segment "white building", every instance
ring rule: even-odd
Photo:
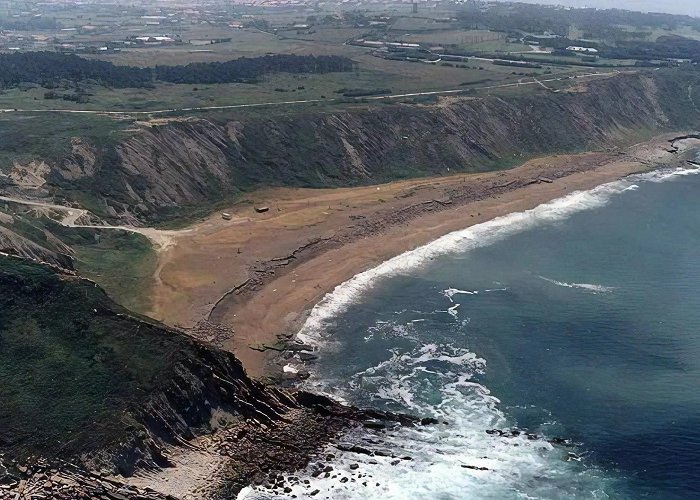
[[[577,46],[570,46],[565,50],[569,51],[581,53],[585,53],[594,54],[598,53],[598,50],[594,48]]]

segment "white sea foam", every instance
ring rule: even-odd
[[[700,167],[679,167],[677,168],[668,168],[658,169],[650,172],[628,176],[625,180],[631,183],[635,183],[636,181],[645,182],[663,182],[677,178],[700,173]]]
[[[537,276],[541,279],[552,284],[562,287],[571,288],[581,289],[595,293],[609,293],[615,290],[615,287],[584,283],[572,283],[562,282],[542,276]]]
[[[455,288],[449,288],[442,291],[442,294],[450,300],[450,302],[454,302],[453,297],[456,295],[477,295],[480,293],[488,293],[500,291],[507,291],[509,288],[504,288],[486,289],[482,291],[476,290],[471,291],[467,290],[462,290]]]
[[[368,328],[368,334],[364,337],[364,341],[368,342],[372,340],[377,336],[384,338],[406,338],[412,340],[414,339],[414,323],[420,320],[414,320],[416,321],[411,321],[406,324],[398,323],[395,321],[377,321],[375,325]]]
[[[316,489],[320,490],[316,498],[352,499],[513,498],[610,498],[611,492],[620,497],[615,476],[574,460],[567,460],[568,450],[553,445],[541,438],[531,438],[523,434],[513,438],[490,434],[486,430],[509,428],[511,424],[500,403],[475,377],[484,371],[486,362],[468,350],[443,344],[422,344],[412,330],[418,320],[410,318],[404,326],[396,322],[378,324],[371,335],[400,335],[414,347],[392,350],[389,358],[346,379],[336,380],[312,376],[310,382],[316,390],[353,400],[360,394],[368,395],[385,405],[408,409],[410,413],[443,419],[450,424],[391,429],[381,433],[360,429],[345,438],[366,447],[389,448],[397,457],[410,456],[413,460],[398,460],[392,457],[365,455],[328,448],[335,456],[331,477],[312,477],[313,463],[303,477],[311,482],[291,485],[293,494],[302,499]],[[560,222],[576,212],[601,207],[613,197],[645,182],[661,182],[685,175],[700,173],[700,169],[679,169],[652,172],[607,184],[586,192],[577,192],[528,211],[508,215],[443,237],[428,245],[401,255],[357,276],[339,286],[314,308],[300,335],[307,342],[325,342],[324,328],[334,316],[343,312],[380,279],[414,271],[439,255],[468,251],[535,227]],[[555,285],[607,293],[612,288],[588,283],[567,283],[541,277]],[[273,491],[253,487],[240,497],[248,499],[279,498]],[[472,295],[476,292],[451,288],[442,293],[451,300],[457,294]],[[450,308],[456,315],[457,305]],[[342,477],[350,479],[341,484]]]
[[[459,294],[474,295],[478,294],[478,291],[472,291],[462,290],[454,288],[448,288],[442,292],[444,296],[445,296],[452,302],[454,302],[453,297],[455,295]]]
[[[356,301],[380,279],[409,273],[422,267],[438,256],[462,252],[489,245],[513,235],[543,225],[561,222],[577,212],[598,208],[605,205],[611,198],[642,182],[662,182],[688,175],[700,173],[700,168],[678,168],[676,169],[661,169],[642,174],[633,175],[621,180],[608,183],[587,191],[578,191],[526,211],[513,213],[461,230],[450,233],[428,244],[411,251],[406,252],[386,261],[374,268],[358,274],[335,288],[333,292],[326,295],[312,310],[305,324],[297,336],[304,342],[310,344],[317,344],[324,341],[323,329],[329,320],[345,311],[352,303]]]
[[[357,430],[343,439],[366,448],[390,450],[395,456],[371,456],[329,448],[327,452],[336,455],[330,477],[313,477],[314,463],[301,476],[302,482],[291,485],[291,494],[303,499],[318,488],[318,498],[349,499],[518,498],[607,498],[615,480],[577,462],[566,462],[568,450],[554,446],[542,438],[525,435],[508,437],[486,432],[492,429],[509,429],[510,423],[500,409],[500,401],[473,378],[485,369],[485,361],[466,349],[435,343],[416,346],[405,352],[393,350],[389,358],[354,375],[350,380],[319,380],[316,389],[369,394],[387,404],[397,404],[415,414],[444,419],[448,424],[391,429],[381,433],[368,430]],[[283,498],[268,490],[253,487],[242,499]],[[411,460],[396,459],[408,456]]]
[[[447,309],[448,314],[449,314],[456,319],[457,319],[458,315],[457,309],[459,308],[460,304],[456,304]]]

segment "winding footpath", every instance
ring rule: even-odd
[[[150,227],[125,226],[77,224],[79,220],[90,215],[89,211],[81,208],[77,208],[54,204],[46,202],[4,196],[0,196],[0,202],[6,202],[13,203],[56,211],[64,213],[64,217],[58,222],[66,227],[100,229],[109,230],[118,230],[141,234],[150,240],[157,251],[164,251],[173,245],[175,237],[182,235],[190,231],[189,229],[181,230],[161,230]]]

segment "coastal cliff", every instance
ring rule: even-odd
[[[27,490],[56,499],[82,496],[162,498],[160,494],[127,487],[121,480],[142,471],[161,471],[176,468],[172,449],[194,449],[193,440],[216,435],[216,454],[222,462],[220,481],[213,481],[205,496],[229,498],[249,483],[284,486],[275,473],[303,468],[328,442],[353,426],[422,425],[416,418],[346,407],[321,396],[266,386],[249,378],[237,357],[116,305],[96,284],[72,272],[75,249],[61,240],[93,243],[101,238],[89,230],[70,236],[49,205],[27,204],[27,215],[8,201],[0,212],[0,361],[0,485],[13,494]],[[29,186],[26,173],[5,178],[5,188],[13,195],[49,196],[83,206],[99,217],[114,223],[151,224],[210,210],[216,205],[261,186],[337,187],[370,184],[408,177],[504,169],[538,154],[612,148],[606,155],[617,157],[618,148],[652,134],[696,127],[700,114],[693,99],[695,78],[691,73],[670,76],[661,72],[623,74],[580,83],[566,91],[479,97],[463,95],[430,103],[358,105],[342,110],[293,113],[275,117],[241,115],[224,118],[176,119],[160,125],[147,124],[114,143],[97,145],[77,136],[71,143],[70,154],[34,165],[35,183]],[[366,216],[325,244],[303,246],[284,261],[306,258],[361,236],[376,235],[385,227],[443,207],[443,196],[391,213]],[[486,179],[483,190],[472,184],[444,188],[449,203],[458,204],[538,182],[550,183],[577,171],[575,166],[560,166],[544,177],[521,176],[507,182]],[[253,277],[236,290],[248,293],[281,273],[277,256],[253,267]],[[225,313],[221,300],[213,312],[214,319]]]
[[[212,481],[213,488],[233,492],[249,484],[262,481],[270,471],[286,471],[305,466],[315,452],[344,429],[378,419],[411,425],[419,423],[416,419],[386,413],[364,412],[338,404],[324,397],[269,387],[249,379],[235,355],[219,350],[146,318],[137,317],[113,303],[94,283],[62,270],[12,257],[0,256],[0,373],[3,383],[0,389],[0,482],[12,495],[34,478],[38,489],[55,499],[60,490],[66,499],[96,487],[90,477],[128,477],[139,471],[173,468],[170,456],[173,446],[188,447],[189,440],[218,431],[226,473]],[[40,481],[50,471],[59,479]],[[64,481],[70,481],[74,490],[63,491]]]
[[[577,82],[566,91],[542,91],[480,97],[463,96],[444,98],[434,103],[357,104],[342,110],[327,109],[278,115],[230,115],[226,117],[174,120],[162,125],[145,126],[112,145],[98,147],[75,138],[70,155],[52,160],[45,190],[78,201],[90,200],[90,209],[106,219],[138,224],[165,221],[204,210],[260,186],[332,187],[371,184],[409,177],[492,170],[512,166],[534,155],[618,147],[662,131],[692,128],[700,116],[693,97],[698,81],[695,73],[628,73]]]

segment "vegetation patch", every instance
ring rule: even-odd
[[[37,84],[49,89],[54,88],[66,81],[75,83],[92,81],[118,88],[141,87],[152,87],[155,80],[173,83],[202,84],[225,83],[254,81],[265,74],[277,72],[290,73],[311,73],[320,74],[334,72],[352,71],[353,64],[350,59],[338,56],[318,56],[272,55],[250,58],[241,58],[225,62],[194,63],[177,66],[157,66],[153,68],[144,68],[129,66],[117,66],[109,62],[82,58],[76,55],[41,51],[21,53],[0,54],[0,87],[9,88],[28,84]],[[53,94],[46,98],[56,98]]]
[[[88,281],[56,274],[51,269],[14,258],[0,256],[0,380],[0,448],[16,455],[72,456],[85,451],[101,449],[113,444],[137,425],[131,416],[160,384],[188,344],[183,339],[154,324],[129,317],[126,311],[114,305],[101,290]]]
[[[391,88],[365,89],[347,89],[343,88],[336,91],[336,93],[342,94],[345,97],[361,97],[370,96],[391,94]]]
[[[112,299],[128,309],[145,314],[150,308],[150,286],[157,264],[157,258],[150,242],[146,237],[136,233],[114,230],[98,230],[86,228],[68,228],[64,240],[75,249],[74,266],[81,275],[91,279],[100,284]]]

